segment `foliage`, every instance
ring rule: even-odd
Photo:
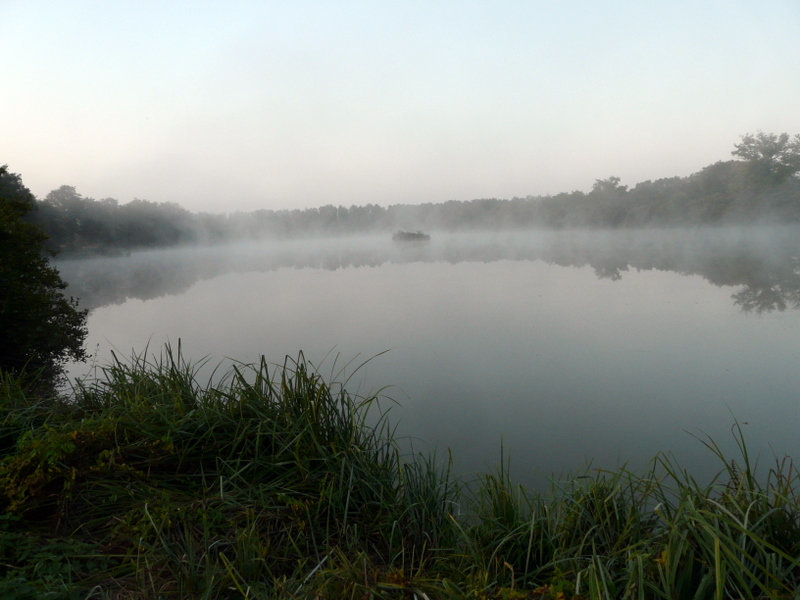
[[[85,323],[86,313],[78,310],[76,300],[63,297],[62,291],[66,286],[56,269],[50,266],[44,251],[45,236],[39,228],[24,219],[35,209],[35,200],[18,175],[10,173],[6,166],[0,166],[0,291],[0,367],[2,371],[36,373],[40,387],[50,387],[58,376],[63,362],[70,358],[77,360],[85,358],[82,343],[86,334]]]
[[[97,549],[108,564],[101,581],[83,572],[74,574],[83,590],[99,585],[107,594],[148,590],[146,596],[237,598],[236,589],[267,590],[291,579],[295,590],[310,571],[334,559],[355,560],[357,555],[378,565],[390,564],[401,555],[410,569],[424,564],[446,539],[450,523],[445,512],[455,488],[429,461],[412,456],[402,461],[384,418],[367,417],[377,398],[352,397],[340,386],[326,384],[301,357],[272,373],[264,361],[254,366],[239,365],[218,385],[199,386],[195,369],[169,350],[151,361],[141,357],[107,366],[103,379],[79,384],[71,401],[52,406],[53,416],[18,439],[16,448],[0,464],[0,509],[36,541],[37,551],[55,538]],[[11,574],[31,582],[36,574],[27,552],[5,558]]]
[[[641,182],[629,189],[615,176],[596,180],[588,193],[577,191],[549,196],[530,196],[505,200],[492,198],[411,205],[324,206],[300,210],[269,210],[221,215],[191,213],[176,205],[136,199],[124,205],[109,197],[98,201],[78,195],[74,187],[63,186],[53,191],[41,202],[35,219],[47,232],[55,249],[73,253],[108,253],[192,243],[211,243],[247,238],[281,239],[314,235],[340,235],[401,230],[464,230],[490,228],[604,228],[796,222],[800,222],[800,180],[795,176],[800,169],[800,135],[761,133],[743,135],[732,154],[740,159],[716,162],[687,177],[671,177]]]
[[[56,251],[105,253],[123,249],[169,246],[201,241],[195,234],[196,229],[195,216],[175,204],[165,203],[159,204],[139,199],[121,205],[111,197],[97,201],[81,196],[74,187],[65,185],[49,193],[40,204],[34,220],[47,232],[50,246]]]
[[[342,385],[325,382],[301,356],[271,370],[263,363],[237,366],[216,384],[199,385],[197,369],[168,348],[160,357],[114,361],[99,380],[79,382],[70,401],[51,403],[43,415],[37,402],[18,398],[11,421],[28,425],[0,464],[0,595],[4,598],[370,598],[535,599],[752,598],[787,599],[800,594],[800,478],[789,458],[777,461],[766,477],[756,474],[738,425],[733,428],[740,455],[731,461],[712,440],[702,440],[724,467],[711,482],[698,482],[668,456],[658,456],[641,476],[624,470],[588,472],[536,493],[513,484],[501,453],[502,468],[463,488],[432,457],[400,456],[384,413],[369,416],[379,399],[350,396]]]
[[[776,134],[761,132],[754,134],[747,134],[742,137],[741,142],[735,145],[734,155],[742,158],[749,163],[752,177],[767,184],[781,183],[800,171],[800,133],[791,138],[787,133]]]

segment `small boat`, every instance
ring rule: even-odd
[[[429,241],[431,236],[420,231],[413,232],[405,231],[398,231],[392,235],[392,240],[401,242],[414,241]]]

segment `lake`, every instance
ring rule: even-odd
[[[411,436],[416,450],[452,450],[456,474],[465,476],[497,467],[502,446],[516,480],[539,487],[550,477],[625,464],[638,471],[659,451],[670,452],[697,477],[708,478],[721,466],[697,438],[709,435],[728,452],[735,448],[730,428],[738,420],[762,468],[769,468],[777,456],[797,455],[800,414],[800,230],[792,227],[602,232],[433,233],[430,242],[392,242],[391,235],[283,241],[135,252],[129,256],[58,261],[57,265],[72,294],[89,310],[87,346],[101,365],[108,362],[112,349],[124,356],[181,340],[185,356],[196,361],[208,357],[208,367],[236,360],[256,362],[263,353],[274,364],[301,351],[323,372],[352,375],[348,388],[363,394],[380,391],[400,436]],[[72,376],[91,372],[91,365],[71,365]]]

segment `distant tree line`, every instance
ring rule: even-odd
[[[761,133],[744,135],[732,153],[736,159],[714,163],[687,177],[674,177],[642,182],[629,189],[615,176],[597,180],[589,193],[576,191],[549,196],[533,196],[509,199],[483,199],[409,205],[326,206],[300,210],[259,210],[248,213],[216,214],[192,213],[174,203],[158,203],[137,199],[123,205],[111,198],[96,200],[81,196],[74,187],[63,186],[46,195],[30,218],[45,230],[52,250],[70,253],[101,253],[195,243],[214,243],[245,238],[277,239],[313,235],[340,235],[409,229],[462,230],[490,228],[613,228],[695,226],[776,222],[800,222],[800,135]]]

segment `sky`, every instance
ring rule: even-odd
[[[595,180],[618,175],[624,184],[692,173],[719,160],[728,160],[741,135],[758,131],[800,133],[800,3],[796,0],[547,1],[353,0],[324,1],[0,0],[0,164],[7,164],[39,198],[65,184],[87,197],[176,203],[192,211],[223,212],[343,205],[418,203],[551,194],[590,189]]]

